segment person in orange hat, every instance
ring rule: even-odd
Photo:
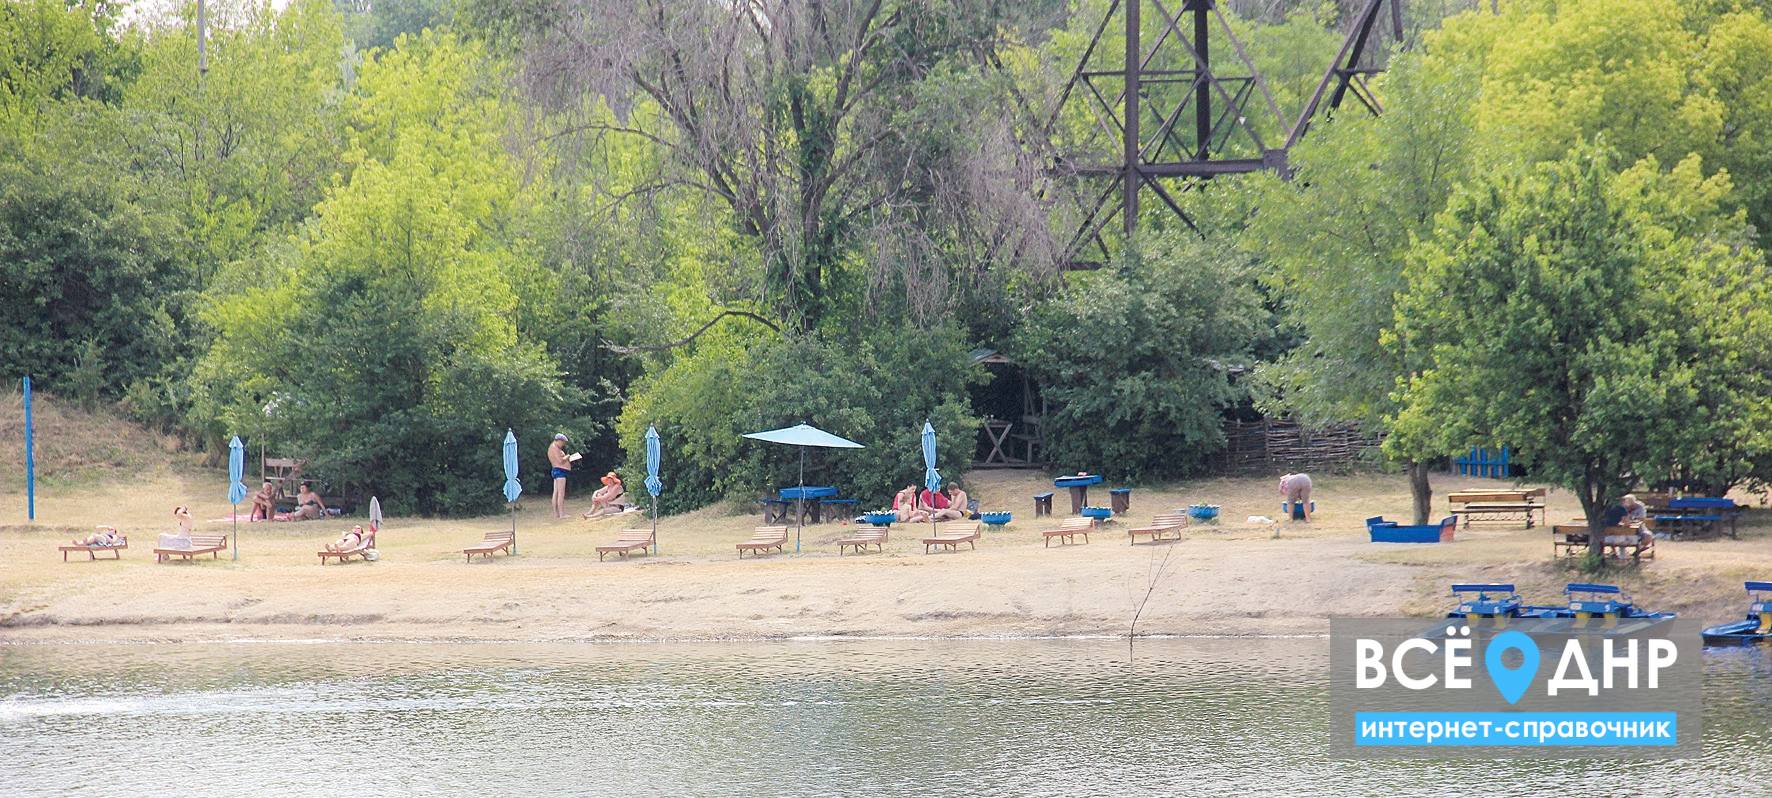
[[[615,472],[611,471],[601,478],[602,487],[593,493],[591,510],[583,514],[586,519],[621,512],[625,493],[622,482]]]

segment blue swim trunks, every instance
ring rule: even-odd
[[[569,470],[555,467],[551,469],[551,478],[556,479],[569,478],[571,474]]]

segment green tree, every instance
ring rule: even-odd
[[[348,182],[329,191],[310,224],[264,268],[244,263],[217,288],[221,303],[211,317],[219,338],[199,368],[200,410],[217,431],[252,431],[265,424],[277,448],[310,459],[318,472],[380,494],[391,510],[460,513],[498,505],[499,442],[508,427],[532,441],[559,427],[582,436],[597,430],[560,422],[577,404],[534,331],[526,305],[544,306],[556,287],[531,250],[508,232],[536,200],[518,164],[500,143],[517,111],[499,98],[500,69],[475,45],[464,45],[447,35],[407,39],[363,70],[351,113],[353,134],[346,158],[356,165]]]
[[[1222,411],[1247,398],[1246,389],[1231,377],[1251,363],[1250,352],[1268,318],[1256,285],[1256,265],[1222,236],[1203,242],[1190,233],[1169,233],[1144,241],[1114,268],[1075,276],[1059,295],[1038,305],[1012,343],[1017,361],[1025,364],[1053,407],[1043,423],[1048,457],[1063,469],[1092,470],[1117,478],[1171,477],[1195,470],[1224,444]]]
[[[1536,476],[1576,491],[1592,529],[1598,531],[1602,511],[1640,479],[1681,463],[1700,463],[1714,450],[1742,451],[1742,441],[1762,441],[1768,394],[1763,341],[1772,330],[1766,266],[1740,213],[1724,211],[1727,177],[1702,178],[1695,158],[1666,174],[1652,158],[1617,174],[1602,150],[1581,147],[1563,159],[1474,181],[1458,192],[1436,222],[1434,233],[1411,250],[1405,275],[1409,288],[1397,304],[1396,319],[1402,334],[1435,342],[1428,365],[1407,383],[1397,434],[1435,443],[1446,453],[1473,443],[1507,444]]]
[[[178,352],[174,319],[182,313],[183,296],[193,288],[170,254],[174,228],[169,219],[144,210],[128,197],[129,182],[73,160],[34,158],[20,164],[0,160],[0,298],[0,372],[11,378],[30,373],[46,387],[54,386],[84,364],[83,380],[89,400],[118,394],[134,381],[154,374]],[[78,345],[91,341],[91,349],[81,358]]]
[[[1405,286],[1404,259],[1414,239],[1427,235],[1456,183],[1471,171],[1474,123],[1469,108],[1476,95],[1474,69],[1436,57],[1430,48],[1428,55],[1413,54],[1397,57],[1382,86],[1387,113],[1381,117],[1345,116],[1319,126],[1292,153],[1298,176],[1291,182],[1269,179],[1259,193],[1259,209],[1243,236],[1243,245],[1260,253],[1274,268],[1269,282],[1284,300],[1287,319],[1300,328],[1306,339],[1290,353],[1258,369],[1261,404],[1268,412],[1288,413],[1310,423],[1357,422],[1370,433],[1386,432],[1398,408],[1394,394],[1397,381],[1417,369],[1425,351],[1395,331],[1394,303]],[[1409,472],[1416,523],[1427,523],[1433,507],[1428,462],[1437,452],[1408,448],[1400,438],[1386,448]]]

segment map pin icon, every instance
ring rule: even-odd
[[[1484,663],[1491,679],[1500,694],[1510,705],[1516,703],[1522,697],[1533,680],[1540,664],[1540,651],[1531,637],[1521,632],[1509,630],[1496,635],[1485,648]],[[1520,667],[1511,669],[1504,666],[1502,659],[1503,654],[1509,650],[1518,650],[1522,656]]]

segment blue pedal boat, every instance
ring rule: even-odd
[[[1636,606],[1628,595],[1615,585],[1591,583],[1569,583],[1564,591],[1569,597],[1568,605],[1549,617],[1576,619],[1668,619],[1676,617],[1675,613],[1646,611]]]
[[[1772,642],[1772,581],[1748,581],[1743,584],[1751,599],[1746,619],[1705,628],[1702,632],[1703,644],[1707,646],[1738,646]]]
[[[1402,525],[1392,521],[1387,521],[1381,516],[1366,519],[1371,543],[1453,543],[1457,522],[1456,516],[1447,517],[1437,524],[1425,525]]]
[[[1452,594],[1459,599],[1459,604],[1445,617],[1471,619],[1542,618],[1554,617],[1554,613],[1561,611],[1562,607],[1524,605],[1513,584],[1499,583],[1460,583],[1451,585]]]

